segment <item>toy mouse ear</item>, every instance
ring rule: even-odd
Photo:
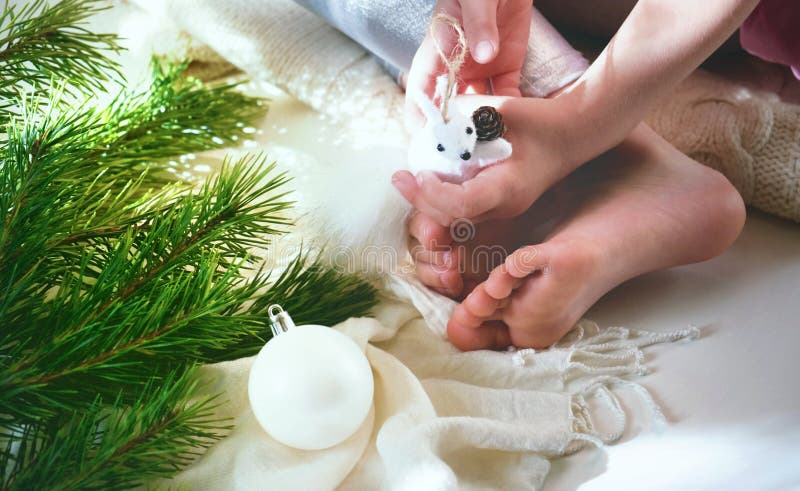
[[[447,79],[445,75],[441,75],[436,78],[434,97],[433,98],[434,101],[439,100],[440,104],[444,102],[445,98],[444,96],[446,91],[447,83]]]
[[[428,97],[425,93],[418,89],[409,89],[412,90],[410,94],[414,101],[420,109],[429,124],[443,124],[444,122],[441,112]]]

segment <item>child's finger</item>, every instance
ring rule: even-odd
[[[488,95],[480,93],[476,94],[467,94],[461,95],[455,99],[457,106],[466,114],[472,114],[473,111],[482,106],[491,106],[497,109],[505,118],[504,110],[504,106],[513,100],[514,95],[496,93],[495,84],[496,84],[495,75],[492,79],[492,88],[496,95]],[[507,83],[511,83],[513,80],[505,81],[500,74],[500,86],[501,90],[505,87]],[[517,86],[517,96],[519,96],[519,90]]]
[[[489,79],[464,79],[462,85],[459,86],[459,94],[464,95],[487,95],[492,93]]]
[[[495,75],[491,79],[491,86],[492,94],[498,96],[521,97],[520,84],[520,70],[515,70],[513,71]]]
[[[422,263],[427,264],[431,264],[443,269],[453,268],[457,264],[454,260],[454,251],[446,250],[433,250],[426,248],[415,239],[411,238],[409,245],[409,251],[414,262],[418,264]]]
[[[499,50],[499,37],[496,19],[498,0],[462,0],[461,4],[463,23],[468,46],[473,59],[477,62],[483,64],[489,63],[496,57]]]
[[[452,222],[452,218],[444,213],[433,207],[423,199],[419,191],[419,186],[416,178],[409,171],[398,171],[392,177],[392,182],[394,186],[404,197],[410,203],[423,214],[434,220],[440,225],[447,226]]]
[[[484,169],[473,178],[461,184],[443,182],[430,172],[421,172],[418,177],[420,181],[416,198],[417,202],[426,203],[428,207],[437,210],[439,215],[458,218],[473,219],[496,208],[505,200],[510,199],[513,189],[513,177],[509,175],[509,169],[501,164]]]
[[[409,234],[418,241],[426,249],[433,251],[449,250],[453,240],[449,227],[445,227],[423,213],[417,213],[408,221],[408,226]]]
[[[457,270],[451,269],[447,269],[430,264],[418,263],[416,266],[416,275],[422,283],[429,287],[437,290],[451,298],[456,298],[460,295],[463,288],[463,282],[460,274]]]

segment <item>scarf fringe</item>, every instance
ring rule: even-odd
[[[666,427],[667,421],[659,405],[645,387],[627,378],[646,374],[643,348],[656,344],[697,339],[700,335],[700,329],[696,326],[660,333],[622,327],[610,327],[602,330],[594,321],[581,320],[565,338],[548,349],[570,351],[563,373],[563,380],[572,398],[570,417],[573,423],[573,431],[561,454],[573,453],[587,446],[603,447],[620,439],[627,427],[628,415],[620,402],[618,388],[627,389],[635,393],[646,409],[654,430],[659,431]],[[532,349],[522,349],[513,354],[515,364],[522,366],[538,351]],[[605,431],[600,430],[596,422],[599,411],[604,411],[611,421]],[[592,409],[589,404],[590,399],[595,401],[600,405]]]

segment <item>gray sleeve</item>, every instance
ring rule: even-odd
[[[423,39],[436,2],[432,0],[294,0],[299,4],[315,13],[379,58],[387,69],[395,76],[400,72],[407,72],[416,51]],[[555,30],[545,18],[534,9],[531,25],[528,51],[522,73],[520,88],[524,96],[543,97],[578,78],[588,66],[588,62]]]
[[[423,39],[436,2],[431,0],[294,0],[299,4],[315,13],[389,65],[401,71],[407,71],[410,67],[413,56]]]

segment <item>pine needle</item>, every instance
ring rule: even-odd
[[[85,26],[88,17],[109,7],[96,0],[62,0],[51,5],[45,0],[30,0],[20,5],[6,3],[0,18],[0,113],[10,110],[22,84],[42,89],[48,87],[53,80],[68,80],[71,93],[81,92],[88,94],[94,90],[103,90],[109,81],[121,78],[117,63],[108,56],[107,52],[120,52],[117,35],[107,34],[98,34],[88,31]]]
[[[168,373],[161,381],[154,380],[145,385],[132,404],[126,404],[120,399],[112,398],[107,402],[97,397],[85,411],[68,415],[54,430],[46,425],[33,425],[22,427],[6,435],[5,451],[0,450],[0,483],[8,490],[47,489],[74,490],[104,490],[127,489],[140,485],[151,479],[170,476],[196,458],[205,449],[225,435],[231,428],[231,422],[214,416],[215,409],[221,404],[217,397],[207,397],[187,403],[199,389],[193,370]]]

